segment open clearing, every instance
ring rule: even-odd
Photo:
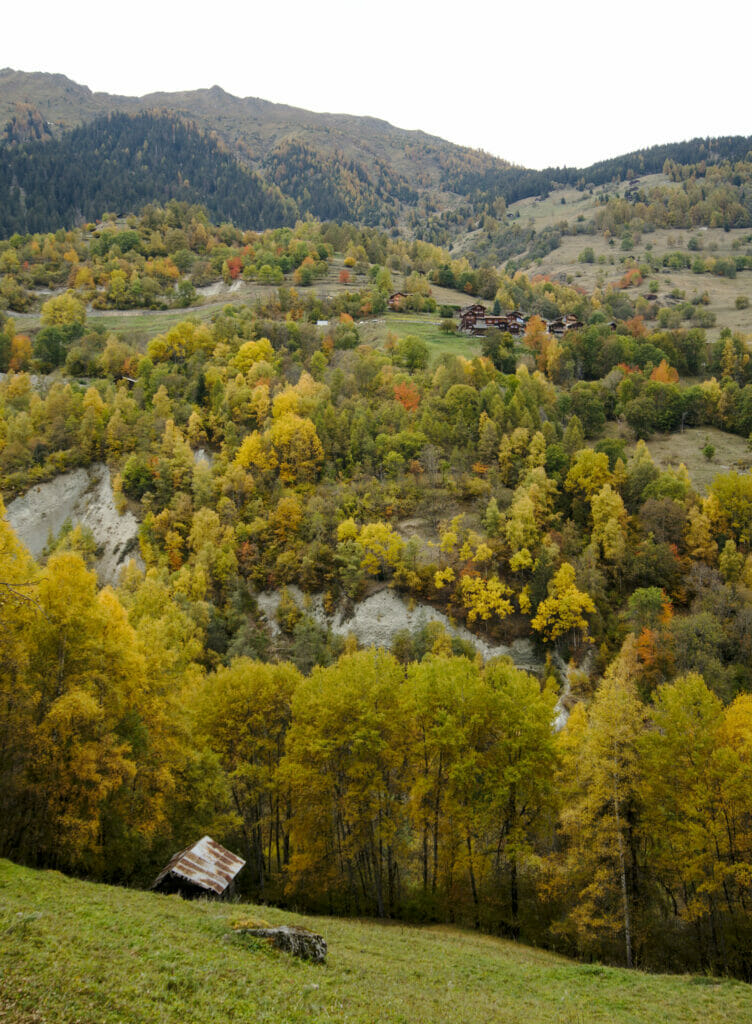
[[[418,337],[428,345],[431,353],[431,362],[435,363],[445,354],[462,355],[469,359],[480,354],[481,348],[480,339],[453,334],[447,334],[440,330],[438,316],[431,314],[390,313],[377,322],[366,321],[360,329],[362,341],[381,347],[385,345],[390,331],[400,339],[410,336]]]
[[[666,435],[656,435],[646,443],[654,461],[661,469],[676,468],[683,462],[694,485],[700,493],[707,494],[712,481],[717,475],[731,471],[744,472],[752,468],[752,453],[745,438],[725,432],[713,427],[686,428],[683,432]],[[711,461],[706,459],[702,450],[708,442],[716,449]]]
[[[35,872],[0,860],[0,1021],[27,1024],[200,1024],[237,1021],[259,1024],[375,1024],[517,1024],[521,1021],[550,1024],[746,1024],[752,1017],[752,987],[736,981],[690,976],[659,976],[573,961],[529,947],[447,927],[419,927],[330,918],[310,918],[272,908],[213,902],[184,903],[180,898],[76,881],[55,872]],[[330,948],[326,967],[291,959],[269,948],[263,941],[232,934],[231,924],[247,917],[261,917],[271,924],[298,923],[324,934]]]

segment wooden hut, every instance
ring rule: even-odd
[[[174,855],[152,884],[151,889],[163,893],[178,893],[185,898],[195,898],[201,896],[211,896],[220,897],[231,892],[237,875],[244,866],[246,862],[229,851],[208,836],[204,836],[198,842]]]

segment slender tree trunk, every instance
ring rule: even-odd
[[[466,838],[468,853],[468,864],[469,874],[474,905],[475,917],[475,929],[480,930],[479,907],[479,903],[473,864],[472,849],[472,841],[469,833]]]
[[[381,838],[379,838],[378,847],[378,854],[375,866],[375,876],[377,896],[377,903],[378,915],[381,919],[385,916],[384,911],[383,880],[383,846]]]
[[[618,848],[621,886],[623,903],[625,942],[626,966],[632,969],[632,944],[630,911],[626,872],[626,865],[623,836],[621,831],[620,808],[616,776],[614,774],[614,806]]]
[[[433,840],[433,862],[432,883],[431,887],[432,893],[436,892],[437,885],[438,863],[439,833],[441,793],[442,775],[442,758],[440,754],[436,787],[436,795],[434,807]]]
[[[424,818],[423,826],[422,849],[422,874],[423,892],[426,893],[428,888],[428,822],[426,818]]]
[[[516,854],[512,854],[510,866],[510,894],[512,923],[511,928],[512,936],[515,940],[519,938],[519,923],[518,919],[519,909],[518,876]]]
[[[279,796],[277,796],[275,802],[275,842],[277,869],[278,873],[281,873],[282,867],[280,845],[280,831],[281,827],[280,823],[279,800]]]

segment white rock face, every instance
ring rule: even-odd
[[[138,520],[129,512],[119,515],[115,506],[109,470],[102,464],[96,464],[88,470],[81,468],[34,487],[25,494],[9,503],[6,510],[7,520],[21,541],[35,558],[39,557],[51,538],[57,535],[68,518],[74,526],[78,524],[90,528],[101,553],[95,565],[101,585],[116,583],[120,567],[132,558],[143,568],[137,544]]]
[[[384,589],[370,596],[358,604],[352,617],[346,620],[340,613],[328,618],[324,611],[321,595],[306,595],[296,587],[290,586],[287,590],[299,606],[307,611],[321,624],[328,627],[340,637],[353,633],[361,645],[390,648],[395,634],[401,630],[415,631],[430,622],[439,622],[449,634],[470,642],[486,661],[499,656],[510,656],[517,666],[529,671],[538,672],[544,667],[529,639],[514,640],[511,645],[495,645],[487,643],[463,627],[455,624],[444,614],[425,604],[408,605],[395,591]],[[275,617],[281,597],[281,591],[260,593],[257,598],[258,606],[264,613],[273,632],[278,630]]]

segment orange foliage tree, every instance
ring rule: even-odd
[[[409,412],[415,411],[418,407],[420,400],[420,394],[416,387],[409,382],[400,382],[394,386],[394,395],[396,400]]]
[[[676,383],[679,379],[679,374],[675,368],[669,365],[666,359],[662,359],[660,363],[652,372],[650,378],[651,380],[666,383]]]

